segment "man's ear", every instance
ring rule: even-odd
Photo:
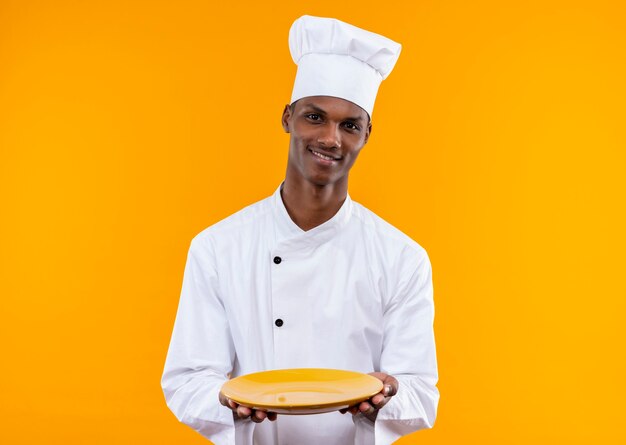
[[[290,133],[289,125],[289,121],[291,117],[291,108],[289,104],[287,104],[284,109],[283,112],[281,121],[282,125],[283,128],[286,133]]]

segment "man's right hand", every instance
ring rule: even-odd
[[[268,412],[261,410],[256,410],[240,405],[233,401],[229,399],[220,392],[219,395],[219,400],[221,404],[232,410],[235,419],[245,419],[250,418],[254,423],[259,423],[266,419],[266,418],[271,421],[275,421],[277,417],[277,413]]]

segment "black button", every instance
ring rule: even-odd
[[[279,256],[275,256],[273,260],[275,264],[280,264],[282,260]]]
[[[282,327],[284,323],[282,319],[276,319],[275,321],[275,325],[278,327]]]

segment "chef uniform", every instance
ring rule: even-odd
[[[348,196],[338,212],[328,221],[305,232],[292,221],[281,199],[281,185],[272,196],[252,205],[201,232],[192,241],[185,270],[180,302],[162,381],[166,402],[177,418],[217,444],[257,445],[383,445],[417,429],[433,427],[438,402],[436,357],[432,325],[434,313],[430,261],[422,247]],[[234,420],[232,411],[218,402],[219,389],[228,378],[259,371],[286,368],[336,368],[366,373],[380,371],[395,377],[399,383],[398,393],[379,411],[375,423],[360,414],[279,415],[275,422],[254,423],[250,419]],[[336,20],[305,16],[295,21],[290,33],[290,49],[299,66],[292,101],[312,95],[331,95],[351,100],[371,114],[375,94],[362,83],[380,81],[391,71],[401,49],[397,43]],[[321,72],[327,78],[316,87]],[[341,71],[336,64],[348,64]],[[346,71],[352,74],[346,83]]]

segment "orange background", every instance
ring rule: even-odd
[[[351,196],[423,244],[433,262],[437,309],[436,328],[442,398],[436,428],[401,439],[400,444],[626,444],[623,422],[625,397],[625,197],[626,9],[622,1],[415,1],[303,2],[113,1],[0,1],[0,302],[2,351],[0,373],[0,442],[6,444],[199,444],[208,442],[178,422],[165,406],[159,382],[177,305],[186,253],[191,238],[206,226],[273,192],[284,176],[288,139],[279,125],[282,108],[289,99],[295,68],[288,53],[287,34],[291,21],[303,14],[333,16],[391,37],[405,45],[396,69],[382,85],[374,114],[374,132],[352,173]]]

